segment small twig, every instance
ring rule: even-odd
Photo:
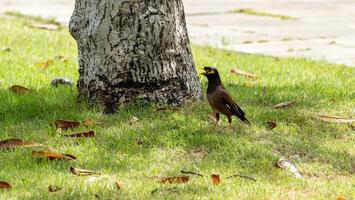
[[[151,191],[151,195],[152,195],[159,191],[172,192],[177,192],[177,187],[174,187],[166,189],[162,189],[156,188],[155,190]]]
[[[181,173],[186,174],[196,175],[202,177],[205,175],[199,173],[186,171],[182,170],[181,169]]]
[[[242,178],[254,181],[256,181],[258,180],[254,178],[249,176],[239,174],[236,174],[232,175],[226,178],[229,178],[238,177]]]
[[[261,98],[265,96],[266,92],[266,87],[264,87],[266,86],[262,87],[262,90],[260,96]]]

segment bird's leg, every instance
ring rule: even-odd
[[[219,113],[215,113],[215,117],[216,121],[215,125],[212,127],[215,128],[217,126],[220,118],[220,114]]]
[[[232,121],[232,117],[231,116],[227,116],[228,118],[228,122],[229,124],[228,126],[231,130],[232,128],[232,123],[231,125]]]

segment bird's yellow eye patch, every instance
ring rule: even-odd
[[[205,72],[208,74],[215,74],[214,70],[210,69]]]

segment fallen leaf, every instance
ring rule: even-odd
[[[293,105],[294,103],[295,105],[295,101],[290,101],[286,102],[280,103],[274,106],[275,109],[284,109],[289,107]]]
[[[10,87],[9,90],[14,93],[17,94],[22,94],[27,93],[31,91],[31,89],[21,86],[17,85],[14,85]]]
[[[86,126],[90,126],[95,124],[99,125],[103,123],[99,122],[97,122],[93,120],[89,119],[87,119],[83,121],[82,124]]]
[[[28,27],[34,28],[46,30],[55,31],[60,29],[60,26],[52,24],[33,24]]]
[[[256,179],[250,176],[248,176],[240,174],[235,174],[226,178],[229,178],[238,177],[251,180],[254,181],[258,181]]]
[[[211,176],[213,184],[214,185],[219,185],[220,183],[220,176],[217,174],[212,174]]]
[[[51,192],[57,192],[62,190],[62,188],[55,186],[51,185],[48,187],[48,191]]]
[[[48,68],[49,66],[53,64],[53,60],[46,60],[46,61],[42,63],[38,63],[37,65],[39,66],[41,70],[44,70]]]
[[[9,183],[2,181],[0,181],[0,189],[12,189],[12,187]]]
[[[130,123],[131,125],[140,121],[139,120],[137,117],[133,116],[129,121],[129,125]]]
[[[277,127],[277,123],[276,122],[268,121],[267,124],[266,128],[269,130],[272,130]]]
[[[13,139],[9,139],[1,141],[0,142],[0,149],[19,148],[20,147],[33,147],[42,146],[41,144],[25,141],[19,139],[11,138]]]
[[[95,135],[94,131],[87,131],[89,132],[74,133],[75,134],[64,135],[65,137],[78,138],[87,138],[94,137]]]
[[[81,123],[76,121],[62,120],[56,120],[55,123],[56,128],[58,129],[65,130],[73,128],[80,126]]]
[[[70,172],[74,174],[74,175],[81,176],[86,176],[97,175],[101,175],[101,173],[99,172],[92,171],[84,169],[77,168],[71,167],[70,170]]]
[[[178,176],[174,177],[168,177],[160,179],[159,183],[165,184],[166,183],[172,184],[175,183],[179,183],[179,184],[183,183],[187,183],[189,180],[189,176]]]
[[[336,200],[346,200],[346,197],[342,195],[341,195],[337,197]]]
[[[349,118],[347,118],[336,116],[319,115],[318,115],[315,116],[315,117],[324,122],[333,123],[345,124],[348,123],[354,123],[355,121],[355,119]]]
[[[32,155],[42,156],[47,157],[51,160],[59,159],[72,160],[78,159],[74,156],[69,154],[63,154],[50,151],[46,150],[42,151],[32,151]]]
[[[115,184],[118,190],[121,190],[123,187],[123,183],[119,181],[116,181]]]
[[[235,69],[231,69],[230,72],[232,74],[242,76],[253,79],[257,79],[257,76],[248,72],[247,72],[234,68]]]
[[[277,162],[277,167],[279,167],[279,168],[287,170],[291,172],[295,175],[296,178],[302,178],[303,176],[294,164],[284,158],[280,158]]]
[[[177,192],[177,187],[172,187],[174,188],[170,188],[164,189],[166,188],[160,189],[158,188],[152,191],[151,192],[152,195],[159,191],[162,192],[168,192],[177,193],[178,191]]]
[[[94,121],[90,119],[87,119],[83,121],[82,124],[86,126],[89,126],[94,124]]]
[[[10,52],[11,50],[11,48],[7,48],[9,47],[3,49],[0,51],[6,52]]]

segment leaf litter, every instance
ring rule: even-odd
[[[342,117],[338,116],[322,115],[315,115],[316,118],[324,122],[331,123],[347,124],[354,123],[355,121],[355,119]]]
[[[101,172],[97,172],[89,170],[79,168],[71,167],[69,171],[73,174],[79,176],[83,176],[102,175],[102,173]]]
[[[257,76],[251,73],[247,72],[234,68],[230,70],[230,73],[234,75],[237,75],[252,79],[257,79]]]
[[[42,144],[27,141],[19,140],[21,139],[11,138],[13,139],[9,139],[1,141],[0,142],[0,149],[8,149],[13,148],[30,147],[35,147],[42,146]]]
[[[303,178],[303,176],[296,166],[292,163],[286,159],[285,158],[281,158],[277,161],[276,166],[278,167],[285,170],[292,172],[296,178]]]
[[[88,131],[86,132],[76,133],[65,135],[64,135],[65,137],[74,138],[90,138],[95,136],[95,132],[93,131]]]
[[[12,187],[9,183],[2,181],[0,181],[0,189],[12,189]]]
[[[290,107],[296,103],[295,101],[286,101],[288,102],[283,102],[278,104],[274,106],[272,106],[276,109],[285,109]]]
[[[23,86],[18,85],[14,85],[9,88],[9,89],[12,93],[17,94],[23,94],[31,92],[31,89],[27,88]]]
[[[44,151],[32,151],[32,155],[36,156],[40,156],[49,158],[51,160],[56,160],[60,159],[67,160],[74,160],[78,159],[74,156],[69,154],[65,154],[57,153],[52,151],[46,150],[42,150]]]

